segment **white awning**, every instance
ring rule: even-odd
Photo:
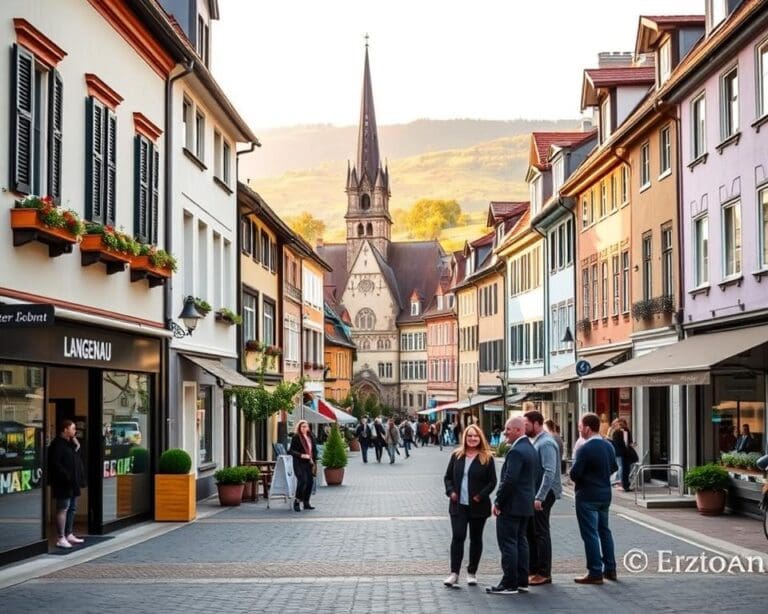
[[[334,405],[324,399],[318,399],[318,406],[324,406],[335,416],[336,420],[339,424],[354,424],[358,422],[357,418]],[[323,412],[325,416],[329,412]]]
[[[219,380],[225,384],[232,386],[249,387],[258,387],[257,383],[241,374],[235,370],[225,365],[219,359],[209,359],[182,353],[181,355],[186,359],[204,370]]]
[[[333,420],[321,414],[310,407],[303,404],[296,412],[296,418],[299,420],[305,420],[312,424],[333,424]]]
[[[459,401],[438,406],[432,410],[431,410],[426,413],[430,413],[434,411],[451,410],[461,411],[476,406],[481,405],[487,402],[501,399],[501,395],[486,395],[479,394],[471,396],[471,399],[466,399]],[[427,410],[422,410],[421,413]]]

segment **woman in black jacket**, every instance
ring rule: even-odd
[[[489,445],[481,429],[476,425],[470,425],[464,431],[460,446],[452,453],[444,479],[446,494],[450,499],[449,510],[452,528],[452,538],[450,550],[451,573],[444,581],[445,586],[453,587],[458,581],[468,526],[470,541],[467,584],[473,586],[477,584],[476,574],[482,553],[482,537],[484,526],[491,513],[490,495],[497,484],[495,465]]]
[[[297,482],[295,497],[293,508],[297,512],[301,511],[300,503],[302,502],[305,510],[315,509],[310,503],[313,479],[313,469],[317,460],[317,447],[308,424],[307,420],[300,420],[297,425],[289,447],[289,453],[293,458],[293,467]]]

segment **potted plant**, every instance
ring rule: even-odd
[[[194,303],[195,307],[202,317],[205,317],[211,311],[211,307],[209,303],[203,299],[199,297],[194,297]]]
[[[226,467],[215,471],[214,476],[217,486],[219,499],[222,506],[239,506],[242,501],[244,488],[246,480],[246,473],[243,467]]]
[[[171,449],[164,451],[159,460],[158,472],[155,476],[155,521],[190,521],[196,517],[196,498],[195,475],[190,473],[192,463],[190,455],[182,449]]]
[[[72,246],[78,241],[85,231],[85,227],[77,213],[71,210],[63,210],[55,204],[51,197],[31,195],[16,203],[11,212],[11,225],[13,232],[13,246],[19,246],[36,240],[48,245],[50,257],[55,257],[72,251]]]
[[[259,340],[252,339],[250,340],[246,340],[244,345],[247,351],[258,352],[262,351],[263,347]]]
[[[158,285],[163,285],[168,278],[177,270],[177,262],[174,256],[167,252],[153,245],[145,244],[141,244],[139,250],[139,254],[133,257],[131,261],[131,281],[134,282],[143,279],[147,279],[150,287],[154,287]]]
[[[127,264],[131,263],[133,258],[140,254],[141,244],[126,234],[116,230],[112,226],[88,221],[85,225],[85,233],[80,241],[81,263],[85,267],[100,261],[106,265],[108,274],[124,270]]]
[[[322,463],[324,467],[326,481],[328,485],[339,485],[343,482],[344,469],[348,461],[347,451],[345,447],[337,424],[332,424],[331,431],[329,436],[324,446],[322,459]]]
[[[245,481],[242,499],[244,501],[258,501],[258,481],[261,476],[261,470],[256,466],[246,465],[238,467],[243,471]]]
[[[224,306],[216,311],[215,316],[215,320],[217,321],[226,323],[230,325],[238,325],[242,324],[242,317]]]
[[[361,450],[361,445],[359,441],[356,437],[354,432],[347,428],[344,432],[346,442],[350,452],[357,452]]]
[[[696,493],[697,510],[703,515],[718,515],[723,513],[725,506],[727,490],[729,485],[729,478],[728,473],[722,466],[714,464],[707,464],[689,469],[685,475],[685,485]]]

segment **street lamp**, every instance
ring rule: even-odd
[[[574,339],[571,330],[569,326],[566,326],[566,328],[565,332],[561,341],[563,343],[573,343]]]
[[[191,296],[187,296],[185,300],[183,309],[178,318],[182,320],[186,328],[186,330],[171,320],[169,322],[169,327],[175,338],[183,338],[186,336],[191,336],[197,325],[198,321],[202,318],[195,305],[195,299]]]

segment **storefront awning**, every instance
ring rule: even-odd
[[[183,357],[204,370],[213,376],[219,381],[229,386],[252,387],[257,387],[258,384],[239,373],[235,370],[223,364],[220,360],[203,358],[182,353]]]
[[[436,411],[451,410],[461,411],[476,406],[481,405],[487,402],[497,400],[501,398],[501,395],[483,395],[479,394],[471,396],[471,400],[467,399],[451,403],[444,404],[436,407],[428,411],[424,410],[420,411],[419,413],[426,411],[426,413],[431,413]]]
[[[303,419],[312,424],[330,424],[336,421],[325,416],[306,405],[302,405],[301,408],[296,411],[296,418],[299,420]]]
[[[594,375],[588,375],[581,381],[586,388],[688,385],[708,384],[713,368],[727,368],[726,361],[765,343],[768,343],[768,325],[764,325],[713,333],[696,335],[625,362]],[[736,363],[729,366],[738,367],[743,366]]]
[[[323,399],[318,399],[318,411],[323,415],[340,424],[354,424],[358,422],[357,418],[335,406]]]
[[[572,381],[576,381],[578,377],[576,373],[575,364],[571,364],[550,374],[536,378],[532,378],[526,383],[521,385],[521,389],[526,392],[555,392],[560,390],[567,389]]]

